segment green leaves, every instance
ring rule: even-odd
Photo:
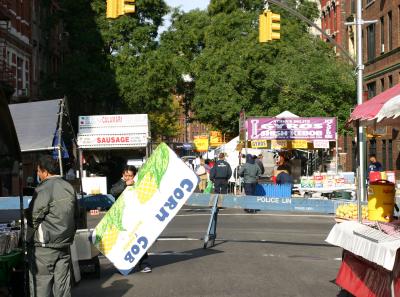
[[[169,10],[164,0],[137,0],[136,5],[137,13],[112,20],[105,19],[105,0],[77,0],[71,1],[61,0],[63,9],[60,17],[65,23],[65,28],[68,33],[68,49],[64,53],[63,69],[58,77],[50,76],[42,89],[50,96],[68,95],[74,115],[92,113],[146,113],[150,115],[153,139],[161,136],[168,139],[178,133],[177,119],[181,108],[174,98],[180,94],[187,99],[187,108],[194,112],[191,120],[196,119],[224,132],[237,134],[238,114],[243,107],[250,116],[273,116],[287,109],[301,116],[338,116],[341,128],[349,115],[350,109],[355,104],[355,79],[353,71],[347,63],[338,58],[331,48],[317,37],[311,36],[307,25],[285,11],[273,5],[269,8],[281,15],[281,40],[265,44],[258,43],[258,16],[263,8],[263,0],[211,0],[207,11],[195,10],[185,13],[176,9],[172,11],[172,26],[160,36],[157,36],[158,29]],[[290,0],[289,5],[310,19],[318,18],[318,11],[314,2]],[[185,82],[181,75],[189,75],[195,80],[190,83]]]

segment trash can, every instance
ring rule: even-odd
[[[395,199],[395,184],[390,182],[386,180],[378,180],[370,183],[368,191],[368,219],[372,221],[390,222],[393,218],[394,207]]]

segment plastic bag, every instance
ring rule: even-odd
[[[203,192],[204,193],[210,194],[213,190],[214,186],[213,188],[213,184],[211,180],[208,180],[207,183],[207,185]]]

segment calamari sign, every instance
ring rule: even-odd
[[[268,140],[294,140],[298,139],[305,140],[335,140],[337,123],[336,122],[336,118],[299,118],[250,118],[246,120],[247,131],[249,140],[259,140],[263,139]]]

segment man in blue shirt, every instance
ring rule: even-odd
[[[377,172],[383,171],[383,167],[381,163],[377,161],[376,155],[370,155],[370,159],[369,157],[370,162],[368,168],[368,172],[379,171]]]

